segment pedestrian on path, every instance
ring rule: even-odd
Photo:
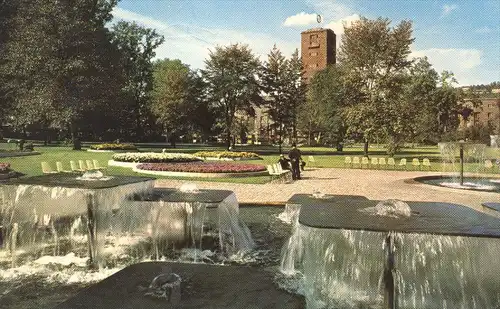
[[[289,153],[289,158],[291,162],[292,172],[292,179],[294,180],[301,179],[300,172],[300,162],[302,161],[301,157],[301,153],[299,149],[297,147],[295,143],[292,143],[292,148]]]

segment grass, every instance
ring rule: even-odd
[[[0,158],[0,162],[9,162],[14,170],[30,176],[42,175],[40,162],[46,161],[55,169],[55,162],[59,161],[63,163],[65,169],[70,169],[69,160],[98,160],[102,166],[106,166],[108,161],[112,159],[113,153],[104,153],[81,151],[73,151],[70,147],[36,146],[35,150],[42,153],[39,155],[20,157],[8,157]],[[306,167],[331,168],[345,168],[344,161],[346,156],[363,156],[363,149],[360,147],[344,148],[344,152],[337,152],[329,153],[333,150],[325,147],[317,148],[301,148],[304,154],[303,158],[307,163]],[[400,163],[398,159],[407,158],[407,170],[415,170],[411,165],[412,158],[419,158],[421,162],[423,158],[429,158],[432,164],[430,171],[454,171],[450,163],[443,167],[440,156],[439,151],[437,147],[419,147],[417,148],[404,148],[395,156],[396,164]],[[172,177],[158,176],[159,179],[199,180],[215,182],[245,183],[252,184],[262,184],[270,181],[270,176],[265,176],[234,178],[204,178]],[[263,160],[245,161],[245,163],[266,165],[276,163],[279,158],[278,152],[267,154],[261,154]],[[129,168],[125,168],[109,166],[106,173],[113,175],[125,175],[129,176],[138,175]],[[384,149],[374,147],[369,150],[370,157],[388,157]],[[169,151],[191,153],[201,150],[202,149],[197,147],[187,148],[182,147],[174,149],[168,149]],[[480,164],[465,164],[465,172],[476,171],[480,166]],[[161,148],[140,148],[140,151],[154,151],[159,152]],[[314,157],[315,163],[308,162],[308,153],[312,153]],[[489,172],[498,173],[498,167]],[[240,150],[251,151],[245,148],[241,147],[236,150]],[[223,148],[215,147],[211,150],[220,150]],[[272,146],[262,147],[273,150]],[[390,170],[387,166],[385,169]]]

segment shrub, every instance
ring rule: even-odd
[[[195,156],[203,158],[211,157],[216,158],[228,158],[233,159],[238,158],[242,159],[257,158],[261,158],[258,154],[250,152],[243,152],[221,151],[203,151],[201,152],[197,152],[193,155]]]
[[[32,151],[34,150],[34,146],[33,143],[29,142],[30,143],[26,143],[24,146],[24,151]]]
[[[1,163],[0,161],[0,173],[8,173],[10,170],[10,164],[8,163]]]
[[[125,153],[121,154],[116,154],[112,156],[113,160],[123,162],[163,163],[188,162],[194,162],[202,160],[190,154],[176,153]]]
[[[243,164],[223,162],[195,162],[191,163],[149,163],[141,164],[137,166],[138,169],[154,171],[188,172],[197,173],[231,173],[254,172],[265,171],[266,167],[262,165],[250,164]]]
[[[137,148],[135,145],[131,144],[122,144],[110,143],[108,144],[102,144],[92,145],[91,144],[90,149],[97,150],[137,150]]]

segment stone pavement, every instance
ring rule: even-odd
[[[441,173],[412,171],[401,171],[325,168],[318,169],[310,168],[302,173],[303,179],[287,184],[244,184],[194,181],[200,189],[221,189],[234,191],[240,203],[259,204],[283,204],[295,193],[312,193],[316,190],[329,194],[350,195],[361,195],[373,200],[396,199],[411,201],[446,202],[465,205],[482,211],[481,202],[500,202],[500,193],[479,192],[445,188],[418,183],[408,183],[407,180],[420,176],[441,175]],[[180,180],[162,179],[157,181],[157,186],[178,188],[187,181]]]

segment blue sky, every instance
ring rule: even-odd
[[[247,43],[262,61],[275,43],[287,56],[291,54],[296,48],[300,48],[300,31],[319,26],[333,29],[339,38],[343,32],[343,22],[352,22],[362,16],[369,18],[386,17],[390,18],[394,24],[404,19],[413,20],[415,41],[412,47],[412,56],[428,56],[437,71],[450,70],[454,72],[460,85],[487,83],[500,80],[500,0],[443,1],[439,0],[356,0],[347,1],[327,0],[193,0],[121,0],[113,13],[116,19],[134,21],[154,29],[165,36],[165,43],[157,49],[157,58],[177,58],[195,68],[201,68],[211,49],[218,45],[225,45],[231,43]],[[323,22],[318,26],[315,17],[317,13],[323,16]]]

